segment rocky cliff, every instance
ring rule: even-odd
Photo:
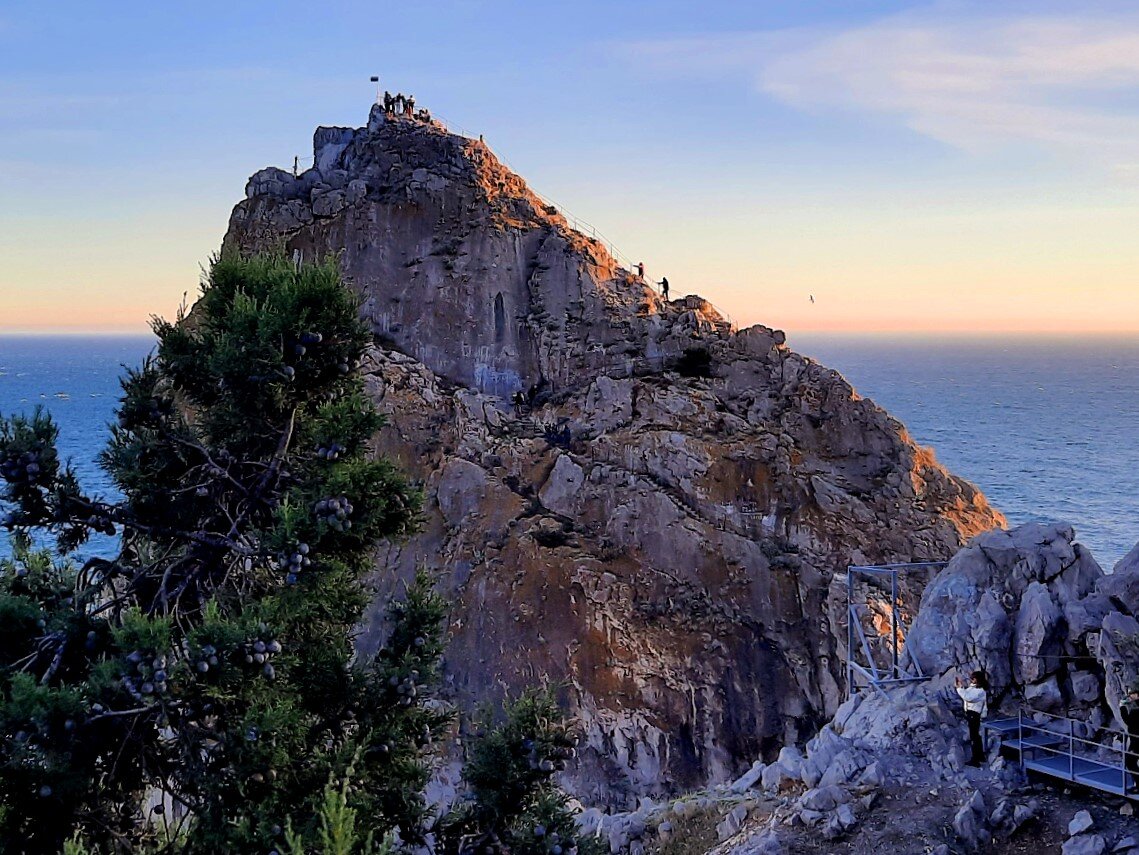
[[[884,411],[856,394],[840,375],[786,348],[783,333],[760,326],[738,331],[698,296],[666,302],[538,198],[480,142],[456,136],[436,124],[373,112],[365,129],[320,128],[314,138],[315,167],[297,176],[272,168],[254,174],[232,215],[225,245],[243,252],[283,249],[309,259],[337,252],[378,344],[365,366],[371,393],[391,421],[376,443],[423,483],[427,497],[423,530],[415,539],[387,546],[377,558],[380,599],[419,565],[437,569],[455,600],[446,674],[457,699],[472,704],[542,679],[566,682],[566,703],[582,718],[589,746],[565,783],[586,801],[620,804],[641,795],[726,780],[754,761],[811,734],[840,703],[843,590],[835,581],[849,563],[948,559],[968,537],[1004,522],[974,487],[950,475]],[[378,608],[361,646],[373,648],[381,634]]]

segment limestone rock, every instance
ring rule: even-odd
[[[1075,836],[1089,830],[1093,827],[1094,822],[1090,814],[1087,810],[1079,810],[1068,824],[1068,836]]]
[[[1036,709],[1048,712],[1053,712],[1061,709],[1063,705],[1063,696],[1055,676],[1051,676],[1042,682],[1028,685],[1024,690],[1024,696],[1031,709]]]
[[[742,332],[697,295],[666,302],[617,261],[603,243],[577,232],[482,143],[449,133],[438,124],[373,113],[364,129],[320,129],[314,137],[315,167],[297,176],[273,168],[254,174],[231,217],[224,247],[246,253],[282,249],[311,261],[336,254],[378,343],[366,361],[366,389],[390,420],[374,444],[422,484],[426,498],[422,530],[408,541],[387,544],[377,557],[376,596],[359,640],[365,656],[384,639],[383,602],[421,566],[437,572],[454,604],[444,680],[453,700],[470,709],[543,679],[568,685],[564,703],[582,722],[586,745],[564,781],[584,802],[622,807],[643,796],[731,781],[787,744],[801,743],[840,706],[846,595],[837,581],[850,563],[947,559],[970,537],[1004,522],[974,487],[948,473],[893,420],[835,372],[788,349],[783,333],[758,325]]]
[[[963,847],[970,852],[980,852],[985,850],[991,840],[992,835],[987,826],[987,812],[982,794],[978,791],[974,791],[973,795],[962,806],[953,820],[953,827],[956,834]]]
[[[1107,843],[1101,834],[1080,834],[1065,841],[1061,850],[1062,855],[1103,855],[1107,850]]]
[[[761,761],[756,761],[748,772],[732,783],[730,788],[733,793],[743,793],[755,786],[759,782],[766,765]]]
[[[1038,581],[1032,581],[1027,587],[1022,597],[1016,619],[1014,640],[1016,655],[1014,663],[1014,679],[1022,684],[1038,681],[1058,670],[1060,665],[1059,653],[1063,629],[1062,625],[1063,613],[1053,601],[1047,586]]]

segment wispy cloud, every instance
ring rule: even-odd
[[[767,32],[639,44],[635,53],[660,68],[683,73],[741,74],[749,76],[759,90],[782,102],[803,110],[850,110],[892,115],[914,131],[969,151],[1029,142],[1098,162],[1124,172],[1139,166],[1139,15],[1095,16],[996,16],[990,13],[951,15],[934,10],[892,17],[851,29]]]

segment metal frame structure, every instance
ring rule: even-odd
[[[848,629],[847,652],[847,696],[851,696],[863,686],[856,685],[855,678],[862,678],[866,687],[872,687],[879,691],[888,686],[918,682],[928,679],[923,673],[919,663],[899,637],[909,630],[898,616],[898,574],[917,570],[941,570],[948,562],[922,562],[918,563],[874,565],[850,565],[847,570],[847,615]],[[858,608],[862,603],[855,603],[855,583],[861,575],[878,581],[884,588],[888,581],[890,596],[891,630],[890,635],[890,665],[880,667],[876,661],[869,641],[863,629]]]

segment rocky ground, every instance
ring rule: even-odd
[[[1041,698],[1051,712],[1065,715],[1059,725],[1106,746],[1120,741],[1121,728],[1115,718],[1120,686],[1130,685],[1139,663],[1133,653],[1139,638],[1134,613],[1139,604],[1139,546],[1106,576],[1065,525],[1032,525],[981,535],[956,555],[927,588],[906,642],[924,661],[931,678],[923,683],[859,693],[845,704],[802,752],[786,745],[772,763],[758,762],[736,782],[669,805],[644,805],[636,813],[611,817],[586,814],[587,828],[600,826],[613,851],[716,852],[720,855],[772,855],[776,853],[897,852],[901,853],[1044,852],[1084,855],[1133,850],[1139,831],[1132,802],[1047,781],[1027,779],[1013,755],[1002,756],[998,743],[990,738],[988,763],[980,768],[968,768],[961,703],[954,690],[956,676],[982,666],[993,675],[990,715],[1015,714],[1018,709],[1046,724]],[[1050,653],[1041,667],[1042,649]]]
[[[684,855],[709,852],[719,855],[822,855],[874,853],[1057,853],[1082,855],[1139,850],[1139,827],[1132,802],[1023,777],[1015,763],[993,752],[989,766],[977,769],[962,766],[957,759],[945,767],[932,765],[927,757],[895,751],[864,753],[830,733],[808,750],[807,762],[794,751],[785,751],[780,762],[769,767],[760,764],[737,782],[664,803],[645,803],[639,811],[604,817],[587,812],[583,822],[609,844],[613,853]],[[963,722],[955,727],[962,747],[966,736]],[[833,756],[818,777],[820,761],[833,752]],[[964,748],[952,753],[960,759]]]

